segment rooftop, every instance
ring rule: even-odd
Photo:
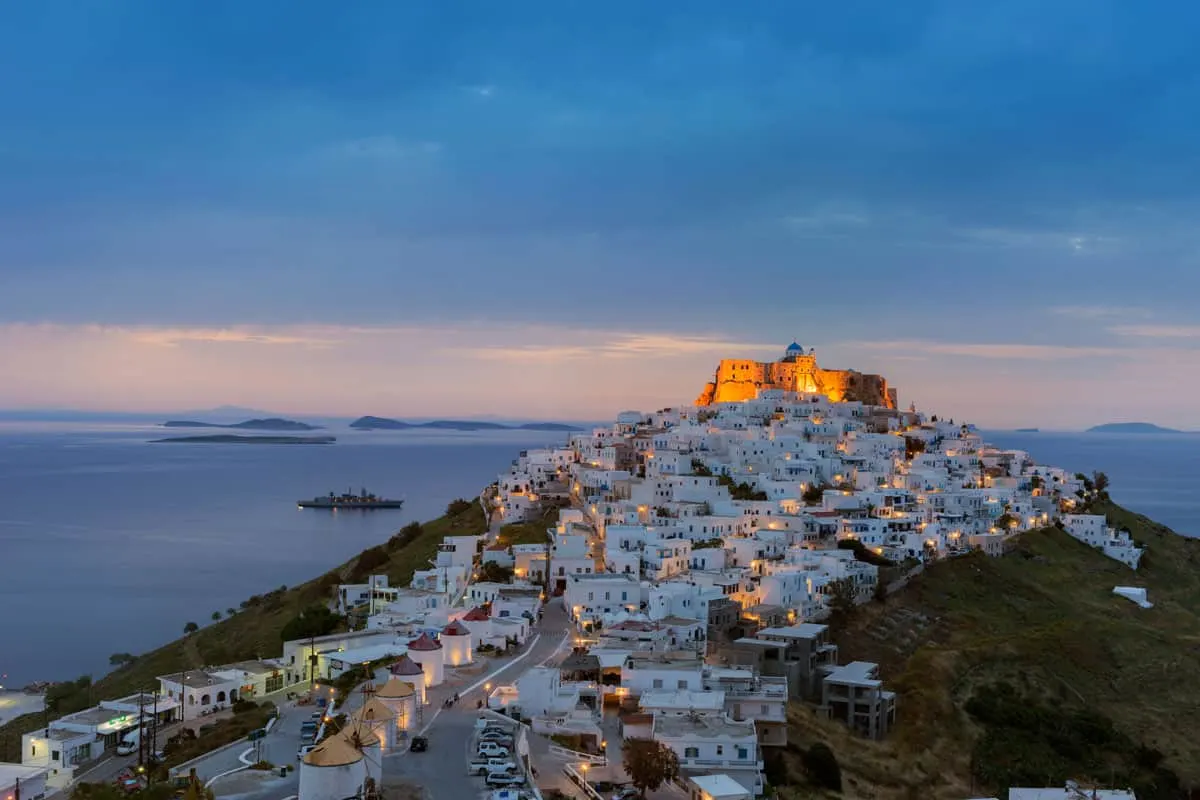
[[[714,800],[719,800],[723,798],[739,798],[748,796],[749,792],[742,784],[725,774],[715,774],[713,775],[702,775],[690,776],[690,780],[705,794]]]
[[[182,674],[182,685],[188,688],[199,689],[235,683],[235,681],[208,673],[200,670],[192,670]],[[181,684],[181,677],[179,673],[159,676],[158,680],[177,685]]]
[[[811,623],[801,623],[795,625],[783,627],[771,627],[763,629],[758,632],[758,636],[769,636],[790,639],[814,639],[819,637],[829,629],[827,625]]]
[[[833,682],[877,687],[882,685],[882,681],[877,679],[878,665],[872,662],[855,661],[832,670],[826,677],[826,682]]]
[[[7,788],[13,785],[17,780],[24,781],[29,781],[47,772],[46,768],[7,763],[0,763],[0,788]]]
[[[727,737],[756,739],[754,722],[736,722],[716,715],[681,715],[677,716],[659,715],[655,717],[653,729],[656,738],[661,735],[668,737],[691,737],[710,738]]]
[[[665,709],[711,711],[719,711],[723,708],[725,697],[724,692],[718,691],[701,692],[685,690],[651,690],[642,692],[639,702],[643,709]]]

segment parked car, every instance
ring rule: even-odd
[[[641,796],[636,788],[631,786],[627,786],[612,795],[612,800],[641,800]]]
[[[410,752],[425,752],[428,747],[428,740],[422,736],[416,736],[412,738],[410,745]]]
[[[468,764],[468,773],[481,776],[499,773],[516,772],[518,766],[510,760],[503,758],[489,758],[480,756],[474,759]]]
[[[525,785],[526,781],[524,775],[513,773],[504,773],[499,772],[488,774],[485,778],[485,784],[489,787],[493,788],[506,787],[520,787]]]
[[[508,757],[510,753],[509,749],[494,742],[481,742],[478,747],[478,754],[490,758],[504,758]]]
[[[311,751],[315,748],[316,745],[308,744],[300,747],[297,754],[297,759],[300,760]]]
[[[487,729],[479,735],[479,741],[494,741],[504,739],[512,740],[512,736],[509,732],[496,729]]]

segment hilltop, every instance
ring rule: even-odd
[[[1111,423],[1094,426],[1086,430],[1087,433],[1107,433],[1140,434],[1152,433],[1157,434],[1173,434],[1184,433],[1184,431],[1159,426],[1151,423],[1141,422],[1129,422],[1127,423]]]
[[[774,768],[791,782],[803,782],[800,753],[816,741],[828,743],[841,763],[846,798],[954,800],[1003,792],[1009,786],[1061,785],[1067,777],[1136,788],[1139,800],[1178,798],[1176,775],[1185,785],[1200,782],[1200,741],[1193,735],[1200,706],[1200,674],[1194,669],[1200,649],[1200,541],[1183,537],[1152,521],[1104,501],[1093,508],[1149,548],[1136,573],[1052,527],[1022,533],[1013,552],[996,559],[978,553],[933,564],[904,590],[855,610],[849,621],[833,623],[843,662],[875,660],[898,696],[897,725],[888,739],[874,743],[851,735],[843,725],[819,719],[809,708],[792,705],[788,748]],[[1142,609],[1110,592],[1115,584],[1147,587],[1154,609]],[[784,789],[784,798],[811,796]]]
[[[282,586],[245,600],[236,614],[139,656],[95,682],[79,681],[79,690],[64,697],[54,717],[93,705],[100,700],[118,698],[145,688],[157,686],[157,676],[189,669],[263,657],[276,657],[280,654],[284,627],[295,620],[304,609],[328,600],[337,583],[363,581],[368,574],[387,574],[392,585],[408,585],[415,570],[427,568],[444,536],[483,533],[488,527],[479,502],[458,500],[449,505],[446,515],[424,524],[410,523],[387,542],[368,549],[334,569],[297,587]],[[0,727],[0,761],[20,761],[20,735],[44,724],[41,712],[19,717]],[[207,609],[197,609],[197,617]]]

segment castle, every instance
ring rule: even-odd
[[[855,401],[893,409],[897,407],[896,390],[888,387],[886,379],[879,375],[866,374],[851,370],[829,370],[818,367],[813,349],[806,352],[798,343],[793,342],[787,348],[783,357],[776,362],[761,362],[737,359],[724,359],[720,361],[713,381],[708,383],[696,401],[696,405],[710,405],[714,403],[743,401],[754,398],[760,389],[769,389],[822,394],[834,402]]]

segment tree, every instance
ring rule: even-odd
[[[813,484],[806,488],[802,494],[802,498],[806,505],[814,505],[821,502],[823,498],[825,487],[817,484]]]
[[[1107,495],[1107,490],[1109,486],[1109,479],[1105,472],[1099,471],[1094,471],[1092,478],[1092,483],[1098,496],[1104,499]]]
[[[281,630],[281,637],[284,642],[326,635],[333,632],[344,619],[340,616],[334,613],[326,606],[321,604],[314,604],[286,623]]]
[[[995,522],[995,527],[1002,530],[1006,530],[1019,525],[1019,519],[1011,513],[1005,512]]]
[[[676,780],[679,775],[679,764],[677,755],[671,748],[655,740],[649,739],[631,738],[625,740],[622,746],[624,768],[634,787],[642,794],[659,789],[664,782]]]
[[[450,501],[446,509],[447,516],[457,516],[471,509],[473,504],[472,501],[461,498]]]
[[[480,569],[480,580],[485,582],[502,583],[510,583],[513,576],[513,569],[501,565],[493,561],[489,561],[483,563]]]
[[[816,742],[802,755],[802,762],[809,782],[818,787],[838,792],[842,790],[842,782],[839,764],[832,750],[824,743]]]
[[[225,613],[227,617],[231,617],[235,615],[237,610],[231,607],[227,608]]]
[[[220,611],[214,611],[211,615],[211,619],[215,622],[220,620],[222,615]]]
[[[848,578],[832,581],[827,586],[828,605],[832,614],[843,618],[853,612],[856,607],[856,594],[853,582]]]
[[[197,623],[189,621],[185,625],[183,629],[185,635],[190,634],[199,630],[199,626]]]
[[[136,657],[132,654],[125,652],[110,654],[109,664],[118,668],[133,662]]]

